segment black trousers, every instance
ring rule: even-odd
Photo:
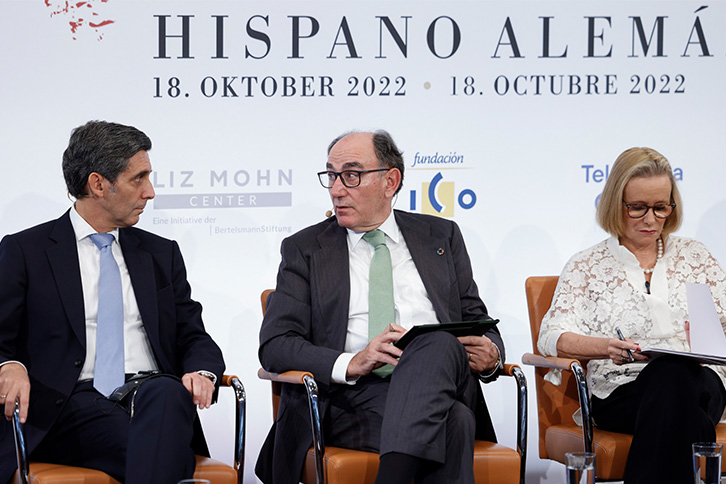
[[[94,389],[91,380],[77,384],[57,421],[31,456],[33,460],[95,469],[103,471],[121,482],[132,484],[176,484],[179,480],[193,477],[195,458],[191,448],[194,421],[196,413],[190,394],[178,380],[166,376],[147,380],[140,385],[134,401],[133,419],[127,406],[110,401]]]
[[[715,442],[715,426],[720,419],[726,406],[726,392],[718,375],[713,371],[685,358],[673,357],[660,357],[648,363],[636,380],[620,387],[605,399],[592,398],[592,413],[597,427],[605,430],[633,434],[633,439],[627,461],[624,480],[626,484],[685,483],[693,482],[693,474],[691,444],[695,442]]]
[[[325,423],[325,445],[378,452],[382,455],[391,452],[403,453],[430,461],[427,474],[417,481],[423,483],[449,483],[474,484],[473,471],[473,457],[475,426],[475,414],[478,379],[471,373],[466,352],[463,346],[456,338],[445,332],[435,332],[417,337],[408,345],[390,379],[382,379],[374,375],[363,377],[353,386],[339,385],[330,393],[330,404]]]

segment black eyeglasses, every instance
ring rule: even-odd
[[[340,179],[344,186],[350,188],[354,188],[359,186],[361,182],[361,176],[366,173],[386,171],[390,170],[392,168],[379,168],[381,169],[365,170],[345,170],[341,172],[327,171],[318,172],[318,175],[320,182],[323,187],[328,189],[332,188],[335,182],[336,178],[340,177]]]
[[[677,204],[673,202],[669,204],[657,204],[652,206],[638,203],[634,204],[629,204],[624,201],[621,202],[626,206],[629,217],[636,219],[644,217],[650,209],[652,210],[655,217],[660,219],[664,219],[671,215]]]

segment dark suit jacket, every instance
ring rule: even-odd
[[[338,225],[335,216],[284,239],[281,247],[282,259],[278,274],[276,291],[271,297],[261,329],[259,354],[262,365],[268,371],[306,370],[313,373],[320,388],[321,414],[327,410],[326,394],[335,361],[343,351],[346,337],[350,294],[349,261],[346,230]],[[479,297],[468,256],[460,230],[454,222],[431,216],[395,211],[395,217],[440,322],[465,321],[488,319],[486,307]],[[256,468],[257,475],[267,484],[297,484],[304,456],[311,443],[308,404],[301,385],[283,385],[278,417],[262,449]],[[477,411],[477,437],[495,441],[494,431],[480,391],[480,405]],[[485,334],[500,348],[504,360],[504,346],[498,330],[494,329]]]
[[[16,359],[27,366],[31,387],[28,419],[25,425],[26,441],[30,452],[38,445],[55,421],[78,379],[86,357],[85,315],[76,241],[68,211],[62,217],[4,238],[0,244],[0,363]],[[136,228],[121,228],[119,234],[119,240],[129,272],[144,326],[160,371],[181,377],[185,373],[203,369],[214,372],[220,381],[224,368],[221,351],[204,329],[201,317],[201,305],[191,299],[183,260],[177,243]],[[3,418],[0,424],[0,482],[7,482],[16,466],[12,426]],[[197,432],[195,451],[207,453],[201,432]]]

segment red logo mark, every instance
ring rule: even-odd
[[[68,19],[71,32],[75,41],[78,34],[82,29],[92,29],[97,35],[99,41],[103,39],[103,34],[100,29],[115,22],[110,19],[102,19],[100,14],[95,11],[98,4],[103,4],[108,2],[108,0],[89,0],[73,2],[58,0],[44,0],[46,6],[51,8],[51,17],[62,16]]]

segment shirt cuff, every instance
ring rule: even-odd
[[[25,369],[25,370],[27,374],[27,369],[24,364],[23,364],[19,361],[14,360],[11,360],[0,363],[0,368],[5,365],[8,364],[12,363],[16,363],[20,365]]]
[[[557,344],[559,339],[566,331],[560,329],[553,331],[545,338],[540,337],[538,344],[538,348],[543,355],[548,356],[558,356]]]
[[[217,380],[217,376],[212,372],[205,370],[198,370],[197,373],[201,375],[210,379],[215,387]]]
[[[353,380],[347,380],[347,369],[350,362],[355,355],[355,353],[341,353],[334,363],[331,375],[331,381],[335,383],[342,384],[353,385],[357,382],[357,378]]]

